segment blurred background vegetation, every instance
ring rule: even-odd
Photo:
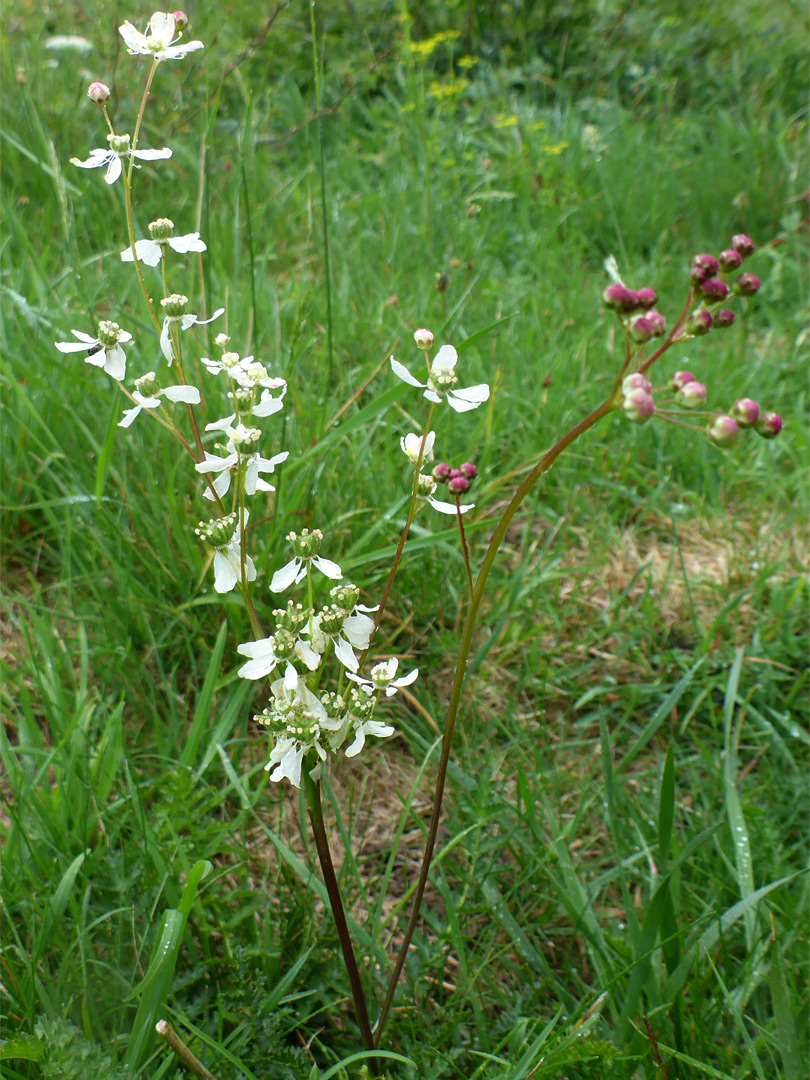
[[[255,355],[291,382],[284,413],[267,426],[269,450],[290,449],[274,501],[254,514],[252,542],[263,579],[280,565],[289,528],[322,527],[330,555],[374,598],[388,569],[408,493],[396,437],[421,424],[420,399],[391,383],[389,353],[409,364],[417,325],[459,346],[468,381],[493,384],[491,405],[465,417],[441,417],[440,456],[476,460],[482,475],[471,533],[475,558],[518,478],[559,433],[599,402],[616,374],[620,345],[599,298],[610,253],[631,286],[653,285],[671,321],[681,306],[690,256],[724,248],[735,231],[754,236],[761,293],[740,305],[734,328],[690,345],[687,361],[719,408],[746,394],[785,415],[785,432],[771,444],[751,437],[727,454],[676,428],[609,421],[556,465],[511,531],[493,578],[470,676],[440,860],[387,1045],[417,1063],[390,1067],[400,1077],[657,1077],[801,1078],[808,1033],[807,824],[807,11],[797,3],[419,3],[336,2],[311,9],[302,2],[266,7],[247,1],[188,10],[205,52],[160,67],[141,142],[175,151],[136,175],[138,235],[155,216],[171,216],[181,234],[199,227],[210,248],[201,263],[171,264],[170,285],[209,310],[224,304],[234,348]],[[124,18],[143,28],[151,12],[118,4],[8,3],[4,10],[2,85],[3,744],[3,1055],[8,1077],[174,1076],[175,1063],[150,1042],[149,1000],[159,1003],[217,1077],[302,1078],[358,1047],[335,942],[290,792],[266,786],[264,742],[249,720],[262,692],[235,679],[234,646],[250,636],[240,602],[216,597],[193,528],[204,511],[186,463],[144,417],[127,434],[116,428],[123,402],[108,378],[52,344],[110,317],[135,334],[128,374],[138,376],[157,362],[135,277],[117,256],[127,241],[119,190],[67,163],[105,140],[86,85],[98,77],[112,86],[115,125],[131,130],[146,70],[116,34]],[[423,669],[414,701],[399,707],[397,741],[336,772],[333,808],[350,851],[341,870],[375,988],[395,947],[397,919],[412,881],[463,603],[464,576],[452,530],[420,514],[379,644]],[[193,868],[203,859],[214,868],[196,890]]]

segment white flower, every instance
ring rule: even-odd
[[[230,541],[225,545],[216,549],[214,555],[215,589],[219,594],[231,591],[241,579],[241,529],[237,527]],[[246,555],[245,559],[246,579],[252,581],[256,579],[256,569],[252,557]],[[250,511],[245,510],[244,515],[244,525],[246,529]]]
[[[392,370],[404,382],[424,390],[423,397],[435,403],[440,403],[445,397],[449,406],[458,412],[465,412],[476,408],[489,398],[490,390],[488,384],[480,384],[464,389],[454,389],[458,380],[455,371],[458,355],[456,349],[450,345],[443,345],[432,362],[426,383],[421,383],[400,363],[392,355],[390,359]]]
[[[357,672],[359,664],[354,649],[367,650],[374,627],[374,621],[365,614],[351,614],[340,619],[334,610],[326,609],[320,614],[315,616],[303,632],[310,638],[311,652],[319,657],[324,653],[329,639],[333,642],[335,654],[342,665],[352,672]],[[363,612],[377,610],[358,605]],[[335,629],[326,629],[331,624],[339,624]],[[308,661],[307,666],[315,670]]]
[[[110,144],[110,148],[96,148],[90,151],[90,156],[86,161],[82,161],[77,158],[70,158],[71,163],[79,167],[88,169],[108,166],[105,178],[107,184],[112,185],[122,174],[122,159],[129,156],[143,160],[167,159],[173,155],[171,149],[165,147],[159,150],[134,150],[130,148],[128,135],[116,135],[110,134],[106,137]]]
[[[57,349],[64,353],[86,352],[85,362],[104,369],[106,373],[119,382],[125,378],[126,364],[126,357],[121,344],[132,340],[132,335],[120,329],[116,323],[102,321],[99,325],[99,333],[105,340],[74,330],[70,330],[78,342],[55,342]]]
[[[364,747],[366,734],[370,734],[380,738],[391,736],[396,731],[393,727],[380,721],[359,719],[353,717],[355,730],[355,738],[345,752],[347,757],[353,757],[360,753]]]
[[[294,558],[274,574],[270,584],[271,592],[281,592],[293,584],[301,581],[306,575],[310,563],[324,575],[334,580],[339,580],[343,575],[341,568],[333,561],[323,558],[318,553],[324,535],[318,530],[304,530],[300,535],[293,532],[287,535],[287,540],[293,545]]]
[[[436,435],[435,431],[431,431],[424,438],[412,433],[400,438],[401,448],[411,463],[415,466],[421,455],[422,463],[433,461],[433,447]],[[424,441],[424,451],[422,448]]]
[[[118,29],[131,55],[139,54],[152,56],[156,61],[170,59],[183,58],[188,53],[205,47],[201,41],[196,40],[180,44],[176,44],[180,37],[176,35],[176,21],[174,15],[156,11],[152,16],[147,27],[146,36],[137,30],[129,21],[125,21]]]
[[[145,396],[137,389],[132,393],[137,405],[132,409],[124,410],[123,418],[117,426],[128,428],[133,422],[143,408],[154,409],[160,405],[159,398],[164,397],[173,402],[185,402],[191,404],[199,404],[201,399],[199,390],[195,387],[182,384],[172,386],[160,389],[152,396]]]
[[[375,690],[384,690],[387,696],[393,696],[398,689],[412,684],[418,676],[418,669],[414,669],[406,675],[397,679],[396,674],[398,667],[398,658],[393,657],[376,665],[371,669],[371,680],[363,679],[350,672],[347,677],[362,687],[368,692]]]
[[[174,353],[170,333],[172,323],[178,323],[181,330],[186,330],[193,325],[205,325],[213,321],[224,313],[225,308],[220,308],[208,319],[204,320],[193,314],[171,315],[165,316],[160,337],[160,344],[161,350],[169,365],[173,363]]]
[[[256,641],[244,643],[237,646],[237,652],[241,655],[248,657],[248,661],[239,668],[237,673],[239,677],[252,680],[262,678],[269,674],[281,663],[285,661],[286,657],[279,657],[275,651],[277,644],[276,635]],[[306,643],[298,640],[295,645],[294,656],[303,661],[310,670],[316,670],[320,662],[320,658],[315,655]],[[287,667],[291,666],[287,659]]]
[[[144,239],[136,241],[135,246],[138,260],[150,266],[157,266],[163,256],[163,248],[167,245],[177,253],[202,252],[207,250],[206,244],[200,239],[200,233],[196,232],[177,237],[170,237],[162,240]],[[121,253],[121,260],[127,262],[133,262],[133,255],[131,246],[124,249]]]
[[[335,726],[329,719],[322,703],[300,680],[293,667],[288,667],[285,677],[273,683],[270,690],[275,700],[259,719],[267,723],[277,740],[265,767],[274,783],[286,777],[296,788],[301,786],[301,772],[304,755],[313,750],[322,761],[326,759],[327,753],[321,742],[323,732]]]
[[[213,482],[213,487],[220,498],[229,490],[232,470],[241,464],[245,466],[245,494],[252,495],[257,491],[275,491],[274,487],[262,479],[259,474],[274,471],[276,465],[286,460],[290,453],[286,451],[267,459],[257,453],[246,455],[239,452],[230,438],[226,446],[226,456],[222,458],[205,452],[205,460],[196,464],[195,468],[200,474],[217,472],[221,474]],[[202,495],[213,502],[214,496],[207,485]],[[237,429],[228,428],[229,434]]]

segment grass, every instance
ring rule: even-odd
[[[267,14],[244,2],[222,16],[192,12],[206,58],[163,67],[144,138],[175,153],[138,176],[139,225],[165,213],[190,232],[199,212],[209,251],[202,261],[207,310],[226,303],[229,333],[291,382],[284,412],[268,428],[291,456],[252,537],[262,578],[280,565],[289,528],[323,527],[333,554],[371,597],[382,588],[408,499],[396,438],[422,421],[414,396],[391,382],[388,353],[410,363],[412,330],[431,325],[439,341],[475,338],[462,355],[468,379],[496,384],[488,407],[441,424],[440,455],[476,460],[482,475],[470,532],[475,559],[518,480],[556,436],[596,404],[611,383],[620,346],[599,299],[609,253],[634,285],[654,284],[671,319],[680,305],[689,257],[745,230],[760,243],[753,267],[764,283],[730,330],[692,344],[688,361],[719,405],[747,393],[786,416],[782,436],[722,453],[681,430],[609,420],[561,459],[512,525],[491,580],[473,654],[432,884],[388,1031],[391,1077],[802,1078],[807,1032],[807,521],[806,244],[801,193],[807,123],[790,93],[802,68],[788,34],[768,46],[780,6],[765,14],[763,45],[724,35],[724,65],[695,61],[685,25],[671,24],[656,59],[680,76],[627,83],[632,24],[625,22],[599,64],[532,67],[534,9],[525,25],[479,12],[469,31],[478,66],[454,71],[445,45],[421,65],[398,45],[405,23],[330,12],[317,45],[325,57],[322,130],[332,303],[328,325],[310,14],[284,8],[263,38]],[[118,430],[121,405],[107,377],[54,350],[53,342],[111,315],[143,340],[146,322],[133,277],[116,259],[126,240],[116,191],[66,163],[99,140],[98,118],[83,97],[88,77],[116,78],[120,120],[131,117],[133,59],[116,55],[115,24],[132,13],[58,4],[35,12],[20,4],[3,80],[3,574],[3,1058],[8,1077],[176,1075],[176,1064],[151,1036],[160,1008],[218,1078],[323,1076],[359,1047],[334,931],[296,794],[267,783],[265,744],[248,717],[262,706],[262,689],[236,679],[233,648],[250,634],[241,602],[216,597],[193,528],[202,512],[187,468],[155,424]],[[464,573],[452,530],[420,513],[377,647],[418,663],[422,676],[396,712],[397,739],[339,767],[330,784],[336,855],[368,984],[379,1000],[413,888],[465,595]],[[100,45],[90,56],[44,49],[47,34],[79,31]],[[415,41],[453,25],[438,3],[415,13]],[[170,286],[199,296],[200,272],[177,263]],[[595,57],[594,24],[578,29],[576,57]]]

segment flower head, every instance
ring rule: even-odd
[[[200,319],[197,315],[185,313],[185,308],[188,302],[188,298],[179,294],[173,294],[162,299],[160,303],[164,310],[165,315],[160,337],[160,344],[161,350],[169,365],[174,361],[174,351],[171,336],[171,324],[178,324],[181,330],[186,330],[195,324],[205,325],[215,320],[224,313],[224,308],[218,308],[209,319]]]
[[[476,408],[489,398],[490,388],[486,383],[463,389],[455,389],[458,379],[454,371],[458,358],[457,350],[452,345],[443,345],[431,364],[426,383],[421,383],[400,363],[391,356],[391,368],[402,381],[424,390],[423,397],[435,403],[439,403],[446,399],[451,408],[458,412],[465,412]]]
[[[156,11],[149,20],[146,34],[141,33],[127,20],[118,28],[130,54],[151,56],[156,61],[183,58],[190,52],[198,50],[205,46],[198,40],[177,44],[179,40],[178,30],[183,30],[189,21],[182,11],[171,14]]]
[[[126,359],[122,344],[132,341],[132,335],[121,329],[117,322],[101,321],[98,325],[98,336],[94,338],[79,331],[70,330],[78,342],[55,342],[56,347],[63,353],[86,352],[85,362],[102,368],[113,378],[120,382],[124,379],[126,370]]]
[[[130,426],[143,409],[154,409],[159,407],[161,396],[172,402],[184,402],[190,404],[199,404],[201,399],[199,390],[195,387],[183,384],[161,388],[155,377],[154,372],[150,372],[135,381],[136,388],[132,396],[136,403],[132,409],[124,410],[123,417],[118,426],[126,428]]]
[[[320,556],[319,552],[323,539],[323,533],[318,529],[311,531],[305,528],[300,535],[294,532],[287,535],[287,540],[291,544],[294,554],[294,558],[274,574],[270,584],[271,592],[282,592],[292,584],[300,582],[306,575],[310,563],[324,575],[334,580],[339,580],[343,575],[341,568],[335,563]]]
[[[416,465],[417,461],[428,462],[433,461],[433,447],[436,435],[435,431],[430,431],[424,438],[412,433],[400,438],[401,448],[408,458],[411,464]]]
[[[164,248],[168,246],[177,253],[202,252],[207,249],[198,232],[186,234],[178,237],[173,236],[174,223],[168,218],[159,218],[149,224],[150,238],[136,241],[135,248],[137,260],[151,266],[157,266],[163,256]],[[133,262],[132,246],[128,246],[121,253],[122,261]]]
[[[234,512],[224,517],[207,522],[200,522],[195,532],[202,540],[214,549],[215,590],[219,593],[230,592],[241,578],[242,566],[241,539],[241,530],[238,526],[237,514]],[[245,555],[245,574],[248,582],[256,579],[256,570],[253,561],[249,555]],[[244,527],[246,528],[250,511],[244,510]]]
[[[348,678],[370,691],[384,692],[386,696],[393,696],[400,689],[413,683],[418,676],[418,669],[414,669],[406,675],[396,678],[399,662],[397,657],[391,658],[374,666],[371,670],[371,679],[364,679],[357,675],[350,673]]]
[[[254,720],[267,727],[276,741],[265,768],[270,774],[270,780],[277,782],[286,777],[294,786],[300,787],[302,766],[305,756],[312,751],[323,761],[327,756],[327,733],[340,725],[340,721],[331,719],[322,703],[299,678],[294,668],[288,667],[285,677],[274,682],[271,687],[272,701]]]
[[[157,150],[148,150],[130,149],[130,135],[121,135],[109,134],[106,139],[110,145],[108,149],[98,148],[91,150],[89,159],[82,161],[75,157],[70,159],[71,163],[79,167],[88,169],[107,166],[105,177],[106,184],[112,185],[121,175],[123,170],[122,159],[128,157],[144,160],[166,159],[172,157],[172,151],[168,148]]]

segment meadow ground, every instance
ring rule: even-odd
[[[460,346],[470,381],[492,384],[491,400],[477,412],[442,418],[442,457],[475,460],[481,475],[468,528],[474,566],[512,492],[542,451],[608,393],[621,360],[616,321],[600,302],[609,254],[632,286],[653,285],[671,319],[681,306],[690,256],[726,247],[733,232],[754,236],[761,292],[740,303],[735,326],[689,343],[685,355],[718,408],[745,394],[784,415],[783,434],[720,451],[697,433],[610,416],[565,454],[522,506],[495,564],[474,644],[435,869],[384,1045],[413,1063],[390,1062],[390,1077],[801,1080],[808,1048],[807,724],[807,147],[805,16],[794,4],[746,2],[721,12],[696,0],[674,17],[666,5],[377,5],[365,0],[316,11],[316,78],[309,7],[234,3],[189,12],[206,51],[161,67],[143,136],[175,154],[137,175],[138,235],[158,215],[204,234],[204,259],[171,268],[171,287],[226,310],[229,334],[290,382],[284,410],[273,421],[274,448],[291,452],[253,529],[262,612],[276,606],[261,584],[282,563],[289,528],[316,527],[368,599],[381,592],[410,496],[398,436],[422,426],[421,400],[390,374],[390,353],[414,367],[413,330],[422,325]],[[124,128],[135,114],[145,69],[125,52],[115,27],[150,15],[111,3],[7,4],[3,34],[2,493],[2,1039],[0,1054],[7,1077],[173,1077],[179,1067],[151,1030],[165,1014],[219,1080],[319,1076],[360,1048],[337,941],[295,789],[267,782],[265,737],[249,718],[263,703],[262,687],[236,679],[235,645],[251,635],[239,594],[218,597],[193,527],[202,515],[196,478],[157,424],[118,429],[123,400],[108,376],[53,345],[106,316],[144,337],[149,328],[133,272],[117,258],[126,241],[120,190],[67,163],[104,140],[85,87],[95,77],[113,85],[113,113]],[[452,522],[419,514],[375,649],[419,666],[422,677],[392,706],[398,735],[339,767],[327,783],[335,850],[371,997],[379,1003],[413,889],[465,600],[465,575]],[[93,48],[51,47],[65,33],[86,38]],[[194,345],[209,356],[216,323]]]

